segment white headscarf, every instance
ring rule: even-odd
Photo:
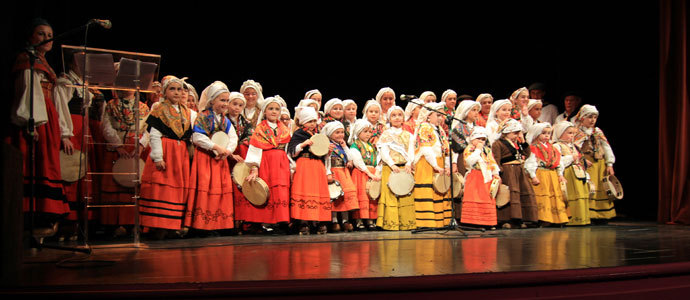
[[[286,107],[287,107],[287,104],[285,100],[279,95],[275,95],[275,96],[272,97],[276,99],[277,99],[280,104],[281,108]]]
[[[194,86],[190,84],[185,82],[189,90],[189,94],[193,96],[194,98],[195,106],[196,104],[198,108],[199,106],[199,96]]]
[[[325,103],[324,108],[324,113],[327,117],[329,114],[329,113],[333,107],[334,106],[338,104],[344,107],[343,101],[338,98],[332,98]]]
[[[369,108],[373,106],[375,106],[379,108],[380,114],[383,114],[381,106],[376,100],[375,100],[372,99],[367,101],[362,111],[363,115],[363,116],[361,117],[366,119],[366,115]]]
[[[417,119],[416,122],[418,125],[424,122],[426,122],[427,119],[430,114],[436,112],[431,110],[427,109],[427,107],[440,111],[445,105],[444,103],[432,102],[434,103],[429,103],[422,107],[420,111]]]
[[[538,105],[542,105],[542,101],[541,100],[533,99],[529,99],[528,106],[527,104],[527,109],[528,111],[532,109],[534,106]]]
[[[313,96],[317,94],[322,95],[322,97],[323,97],[322,93],[317,89],[313,89],[306,92],[305,95],[304,99],[309,99]],[[314,100],[317,103],[319,111],[321,108],[321,104],[317,101]],[[314,99],[310,99],[312,100]]]
[[[582,105],[577,114],[575,117],[575,124],[579,125],[582,121],[582,119],[590,115],[594,114],[599,115],[599,113],[595,106],[587,104],[583,105]]]
[[[380,105],[381,103],[381,99],[385,93],[392,93],[393,95],[393,103],[395,103],[396,96],[394,90],[389,87],[383,87],[385,88],[381,88],[378,92],[375,99]]]
[[[509,104],[512,108],[512,103],[507,99],[501,99],[503,100],[498,100],[494,102],[493,102],[487,121],[488,122],[493,120],[494,121],[498,122],[500,121],[496,119],[496,113],[500,107],[505,106],[503,105]]]
[[[243,94],[238,92],[232,91],[234,92],[230,92],[230,96],[229,101],[231,102],[235,99],[241,99],[245,106],[246,104],[246,99],[245,99]]]
[[[514,119],[509,119],[505,124],[501,131],[503,133],[508,133],[520,131],[524,130],[520,122]]]
[[[281,116],[285,114],[287,114],[289,118],[291,118],[291,114],[288,108],[284,107],[281,107]]]
[[[571,127],[575,127],[576,126],[572,123],[568,121],[561,121],[553,126],[553,130],[551,140],[553,143],[560,141],[561,136],[567,129]]]
[[[244,93],[244,91],[248,88],[253,88],[257,93],[257,107],[261,107],[263,100],[264,102],[263,90],[261,84],[251,79],[249,79],[242,83],[240,90],[240,93]]]
[[[177,83],[183,86],[185,85],[184,81],[174,76],[170,75],[169,75],[165,77],[163,82],[162,84],[162,88],[161,92],[164,97],[165,94],[167,89],[171,83]]]
[[[534,140],[535,139],[542,133],[544,129],[552,126],[548,123],[537,123],[530,127],[525,138],[527,143],[531,145]]]
[[[282,108],[280,99],[278,99],[274,97],[269,97],[265,99],[264,99],[263,103],[261,107],[260,113],[258,119],[257,124],[262,122],[264,120],[265,110],[267,106],[271,103],[276,103]]]
[[[440,103],[441,102],[445,103],[447,97],[451,95],[451,94],[455,94],[457,97],[457,93],[453,90],[451,89],[447,89],[447,90],[443,92]]]
[[[393,111],[398,110],[402,111],[404,115],[405,111],[400,106],[394,105],[389,108],[386,114],[386,121],[387,119],[389,124],[390,122],[390,116]]]
[[[432,97],[437,98],[434,92],[430,91],[426,91],[422,93],[419,98],[422,102],[426,102],[425,101],[428,96],[434,96]]]
[[[462,120],[464,121],[471,109],[475,107],[475,106],[479,108],[480,110],[481,106],[480,103],[473,100],[462,100],[458,105],[456,110],[455,111],[454,118],[457,119]],[[459,123],[459,121],[455,120],[453,120],[451,128],[455,128]]]
[[[472,140],[480,138],[484,138],[488,140],[488,133],[485,127],[478,126],[473,129],[471,135],[467,139],[470,145]],[[480,167],[480,171],[482,172],[484,183],[489,183],[492,179],[492,174],[486,163],[482,158],[478,162]],[[468,174],[471,170],[467,170]]]
[[[425,104],[420,99],[416,98],[409,101],[405,109],[405,121],[408,121],[412,116],[412,114],[415,108],[418,107],[422,108],[419,106]]]
[[[343,129],[344,131],[344,125],[339,121],[333,121],[325,124],[321,131],[323,133],[330,138],[331,135],[338,129]]]
[[[318,115],[315,109],[312,107],[306,106],[308,107],[302,107],[298,112],[297,110],[295,114],[298,119],[299,119],[299,124],[297,125],[302,125],[310,121],[318,119]]]
[[[214,99],[223,93],[230,93],[230,92],[226,84],[220,81],[215,81],[203,90],[199,102],[199,109],[202,110],[208,109],[211,106]]]
[[[521,92],[525,91],[526,92],[529,94],[529,90],[525,87],[522,87],[514,91],[511,95],[509,99],[512,101],[518,100],[517,99],[517,98]]]
[[[358,135],[362,132],[361,131],[365,129],[373,126],[370,122],[365,119],[358,119],[351,125],[349,138],[348,140],[348,144],[352,144],[358,139]]]
[[[478,138],[482,138],[488,139],[488,133],[486,128],[480,126],[476,126],[473,130],[469,137],[468,136],[468,141],[472,142],[471,141]]]
[[[306,107],[309,107],[310,104],[316,104],[318,107],[318,102],[312,99],[304,99],[299,102],[297,107],[295,107],[295,115],[298,119],[299,118],[298,115],[300,110]]]
[[[342,101],[343,107],[344,108],[345,108],[350,105],[353,104],[356,106],[357,106],[356,102],[354,100],[350,99],[347,99]]]

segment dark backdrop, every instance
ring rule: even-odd
[[[5,99],[9,99],[9,71],[26,23],[31,17],[40,16],[50,21],[56,34],[84,24],[91,18],[112,19],[113,29],[92,28],[89,33],[88,46],[103,48],[162,54],[161,75],[187,76],[199,92],[214,80],[222,80],[233,90],[238,90],[243,81],[251,78],[263,84],[265,97],[280,94],[293,108],[308,89],[318,88],[326,98],[352,98],[361,104],[375,96],[379,88],[389,85],[399,94],[419,94],[428,89],[439,95],[447,88],[474,95],[488,91],[497,99],[507,98],[515,89],[539,80],[547,84],[547,98],[562,107],[562,94],[568,90],[579,90],[586,102],[597,106],[601,112],[599,125],[607,135],[617,156],[616,171],[625,188],[627,198],[617,205],[619,214],[652,220],[656,218],[657,199],[658,57],[659,7],[654,1],[641,4],[590,2],[563,4],[538,3],[508,4],[497,2],[476,6],[456,5],[445,7],[418,5],[413,6],[355,5],[348,2],[322,2],[316,5],[278,5],[256,1],[242,4],[192,1],[182,4],[159,1],[128,2],[35,1],[31,2],[11,2],[1,14],[5,53],[2,58]],[[56,70],[62,70],[57,43],[47,58]],[[83,45],[83,34],[67,39],[64,44]]]

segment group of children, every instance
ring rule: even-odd
[[[447,226],[454,217],[464,225],[491,228],[524,228],[532,224],[539,226],[584,225],[614,217],[616,212],[602,182],[605,175],[612,175],[615,158],[606,137],[596,125],[598,112],[594,106],[584,104],[573,122],[545,123],[538,121],[541,101],[529,99],[527,88],[517,89],[508,99],[493,101],[491,94],[482,94],[475,100],[458,101],[457,92],[446,90],[438,103],[435,94],[428,90],[402,108],[396,105],[395,91],[383,87],[374,98],[365,102],[359,119],[357,102],[333,98],[322,104],[323,95],[317,90],[309,90],[295,108],[293,119],[285,100],[278,95],[264,99],[262,84],[247,79],[236,93],[220,81],[213,82],[198,95],[193,86],[174,76],[165,76],[158,85],[159,93],[150,94],[146,101],[137,101],[133,92],[115,92],[107,102],[101,92],[70,87],[81,83],[75,69],[58,77],[40,55],[35,76],[38,112],[35,139],[38,186],[35,211],[76,220],[75,202],[86,195],[103,204],[132,204],[134,189],[117,183],[111,175],[114,162],[124,158],[143,159],[138,210],[141,226],[158,238],[186,234],[190,228],[198,232],[261,232],[281,230],[303,234],[361,230],[406,230]],[[61,182],[59,151],[71,154],[77,150],[89,152],[89,171],[105,173],[90,185]],[[24,127],[29,85],[26,58],[21,56],[14,69],[18,73],[12,123]],[[233,168],[240,162],[251,168],[244,182],[264,181],[268,195],[266,203],[258,206],[246,199],[241,183],[233,183]],[[131,207],[109,207],[100,209],[100,223],[117,227],[115,234],[124,234],[133,223],[136,211]],[[451,190],[439,192],[433,185],[436,174],[463,176],[462,196],[454,198]],[[314,134],[323,134],[330,140],[326,155],[313,154]],[[508,187],[509,203],[498,208],[493,190],[502,183]],[[7,141],[17,145],[27,156],[28,138],[19,128]],[[37,41],[46,37],[51,27],[39,24],[34,34]],[[228,136],[228,145],[217,145],[211,138],[220,131]],[[93,143],[84,143],[82,132],[89,126]],[[84,118],[84,101],[89,103],[89,121]],[[407,191],[399,192],[402,184],[412,184]],[[48,218],[46,224],[55,226],[57,218]],[[332,197],[331,186],[342,191]],[[371,190],[379,188],[381,194],[372,196]],[[30,167],[26,159],[25,175]]]

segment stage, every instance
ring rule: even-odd
[[[26,251],[17,284],[2,291],[7,295],[47,295],[89,298],[137,298],[156,297],[179,298],[224,297],[286,297],[327,296],[331,298],[362,296],[462,295],[489,298],[572,298],[620,295],[639,297],[656,296],[679,296],[690,292],[690,227],[658,224],[649,222],[619,222],[606,225],[559,228],[535,228],[478,232],[441,231],[416,233],[376,231],[303,236],[295,235],[254,235],[175,239],[159,241],[142,240],[138,248],[130,242],[92,242],[92,255],[47,249],[36,252]]]

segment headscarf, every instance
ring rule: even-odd
[[[279,115],[283,116],[281,115],[287,114],[289,118],[291,118],[291,114],[288,108],[285,107],[281,107],[281,114]]]
[[[304,99],[311,99],[311,97],[317,94],[318,94],[323,96],[321,92],[317,89],[313,89],[306,92],[305,95]],[[321,105],[317,101],[313,100],[317,103],[319,111],[321,109]]]
[[[504,133],[509,133],[513,132],[522,131],[523,128],[520,122],[514,119],[509,119],[504,125],[501,129],[500,132],[506,134]]]
[[[459,122],[458,120],[463,120],[467,117],[468,113],[476,106],[480,108],[482,108],[481,107],[480,103],[473,100],[464,100],[459,103],[455,112],[454,119],[459,119],[457,120],[453,120],[451,128],[455,128],[458,124]]]
[[[527,104],[527,109],[528,111],[532,109],[533,107],[537,105],[537,104],[542,105],[542,101],[541,100],[533,99],[529,99],[528,106]]]
[[[294,108],[295,112],[295,117],[296,119],[300,119],[299,117],[299,113],[303,108],[308,107],[309,107],[310,104],[317,104],[318,107],[318,102],[312,99],[304,99],[299,102],[297,107]],[[318,120],[318,115],[317,118]],[[301,120],[300,123],[301,125]]]
[[[575,127],[576,126],[572,123],[568,121],[561,121],[553,126],[553,129],[551,141],[555,143],[556,142],[560,141],[561,136],[567,129],[571,127]]]
[[[455,94],[457,97],[457,93],[453,90],[451,89],[447,89],[447,90],[443,92],[440,103],[441,102],[445,103],[447,97],[451,95],[451,94]]]
[[[258,119],[257,124],[262,122],[264,120],[265,110],[267,106],[271,103],[277,103],[281,108],[281,99],[278,99],[274,97],[267,97],[269,98],[265,98],[261,107],[260,113]]]
[[[194,86],[189,83],[188,84],[185,80],[185,83],[189,90],[189,94],[193,96],[194,98],[193,102],[196,107],[199,107],[199,103],[200,97],[197,92]]]
[[[285,100],[279,95],[276,95],[272,97],[275,98],[279,103],[281,107],[281,108],[286,107],[287,107],[287,104]]]
[[[526,138],[526,142],[531,145],[534,140],[535,139],[542,133],[544,129],[552,126],[548,123],[537,123],[530,127],[525,138]]]
[[[381,99],[385,93],[392,93],[394,102],[395,103],[396,96],[394,90],[389,87],[383,87],[385,88],[381,88],[378,92],[375,99],[380,105],[381,103]]]
[[[240,99],[246,106],[246,100],[243,94],[238,92],[232,91],[234,92],[230,92],[230,94],[229,101],[231,102],[235,99]]]
[[[344,111],[346,107],[353,104],[357,107],[357,105],[355,101],[351,99],[347,99],[342,101],[343,109]],[[342,118],[346,119],[345,116]],[[356,120],[356,116],[355,114],[355,118]]]
[[[325,124],[321,131],[323,133],[330,138],[331,135],[338,129],[343,129],[344,131],[344,125],[339,121],[333,121]]]
[[[172,75],[166,75],[162,80],[162,89],[161,91],[164,97],[167,89],[171,83],[177,83],[183,86],[185,85],[184,81]]]
[[[301,107],[299,111],[295,113],[297,118],[298,118],[300,123],[297,125],[302,125],[310,121],[318,119],[318,115],[315,109],[312,107],[306,106],[308,107]]]
[[[529,95],[529,91],[526,87],[522,87],[514,91],[511,95],[509,99],[514,102],[516,100],[520,93],[524,91],[528,93]]]
[[[598,115],[599,113],[595,106],[587,104],[581,106],[576,116],[575,117],[575,124],[580,125],[580,124],[584,118],[590,115],[594,114]]]
[[[420,99],[416,98],[408,102],[408,103],[405,109],[405,121],[408,121],[412,116],[412,114],[415,108],[418,107],[422,107],[419,105],[423,105],[424,103]]]
[[[351,130],[348,141],[348,144],[352,144],[358,139],[358,135],[362,132],[361,131],[365,129],[373,126],[370,122],[365,119],[357,119],[351,126]]]
[[[483,101],[483,98],[489,97],[490,98],[493,100],[493,96],[491,94],[487,93],[482,93],[484,94],[481,94],[477,97],[475,101],[479,103],[480,103],[482,99]]]
[[[443,103],[433,102],[435,103],[429,103],[422,107],[420,111],[417,119],[416,122],[418,125],[426,121],[429,115],[436,111],[434,111],[427,109],[427,107],[439,111],[446,105]]]
[[[329,113],[333,107],[334,106],[340,104],[343,108],[344,109],[344,106],[343,101],[338,98],[332,98],[325,103],[324,108],[324,114],[329,117]]]
[[[434,96],[434,98],[437,98],[434,92],[430,91],[426,91],[422,93],[419,98],[422,102],[425,102],[425,99],[429,96]]]
[[[488,117],[487,122],[494,120],[494,121],[498,122],[500,121],[496,119],[496,114],[499,108],[507,104],[510,104],[512,108],[512,103],[507,99],[501,99],[503,100],[498,100],[493,103]]]
[[[482,137],[488,140],[488,134],[486,128],[479,126],[475,126],[471,134],[468,138],[468,141],[472,142],[471,141],[478,138],[482,138]]]
[[[405,111],[400,106],[394,105],[395,106],[391,106],[386,113],[386,121],[387,119],[390,124],[390,116],[393,111],[398,110],[402,111],[404,115]]]
[[[264,101],[263,90],[261,84],[251,79],[244,81],[240,88],[240,93],[244,93],[244,91],[248,88],[253,88],[257,93],[257,107],[260,107],[263,101]]]
[[[362,118],[366,119],[366,115],[369,108],[373,106],[375,106],[379,108],[380,114],[384,113],[382,111],[382,109],[380,103],[377,101],[372,99],[367,101],[362,111],[363,115]]]
[[[212,104],[214,99],[223,93],[230,93],[230,92],[226,84],[220,81],[215,81],[203,90],[199,102],[199,109],[202,110],[208,109]]]

